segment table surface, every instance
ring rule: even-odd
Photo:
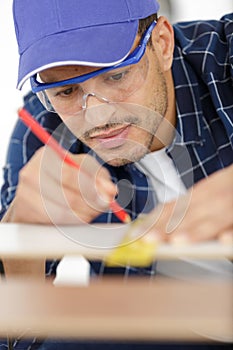
[[[162,279],[151,280],[147,278],[132,278],[125,283],[124,279],[114,278],[103,278],[99,280],[93,280],[88,287],[54,287],[51,282],[41,282],[37,281],[25,282],[16,280],[0,283],[0,336],[16,336],[23,334],[27,337],[34,336],[43,337],[43,336],[81,339],[150,341],[165,340],[208,342],[216,341],[228,343],[233,341],[233,315],[232,284],[228,282],[208,281],[179,282],[174,280]]]
[[[165,280],[144,278],[125,280],[103,278],[92,281],[88,287],[56,287],[49,283],[44,283],[36,281],[24,282],[20,280],[2,281],[0,285],[0,336],[17,336],[23,334],[27,337],[34,336],[42,336],[83,339],[151,341],[164,340],[198,341],[203,342],[208,341],[233,342],[233,304],[232,293],[233,289],[231,281],[195,281],[183,282],[170,279]],[[103,225],[75,227],[62,227],[19,224],[0,224],[0,257],[17,258],[56,258],[71,254],[80,254],[88,258],[104,259],[121,241],[127,229],[126,225]],[[153,257],[161,259],[173,259],[184,257],[205,258],[209,259],[228,258],[233,259],[233,246],[212,242],[187,246],[172,246],[168,244],[159,245]]]
[[[82,255],[89,259],[105,259],[122,241],[128,227],[128,225],[120,224],[101,224],[77,226],[53,226],[39,225],[2,223],[0,226],[0,258],[39,258],[43,257],[52,258],[57,258],[69,254],[77,254]],[[159,244],[155,249],[154,254],[154,259],[174,259],[182,257],[205,259],[220,259],[224,258],[233,259],[233,244],[222,244],[216,241],[209,242],[196,244],[184,245]]]

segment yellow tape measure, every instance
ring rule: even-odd
[[[126,266],[128,265],[138,267],[146,267],[150,265],[153,261],[156,254],[157,243],[154,238],[145,234],[139,237],[133,237],[132,233],[137,225],[140,224],[143,219],[137,219],[131,224],[129,229],[126,233],[122,241],[119,246],[114,249],[107,257],[105,261],[106,265],[110,267],[122,266]]]

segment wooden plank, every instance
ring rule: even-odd
[[[114,279],[103,279],[99,282],[92,281],[90,286],[81,288],[67,287],[55,287],[50,283],[40,283],[36,281],[27,282],[13,281],[1,283],[0,292],[0,336],[25,334],[26,337],[35,336],[45,336],[62,338],[148,341],[165,340],[208,342],[216,341],[229,343],[233,341],[233,315],[232,284],[224,282],[219,283],[215,282],[194,281],[187,283],[160,279],[152,280],[144,278],[131,279],[126,283],[121,279]]]

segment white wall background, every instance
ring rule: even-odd
[[[12,15],[12,0],[0,0],[0,101],[1,105],[0,122],[0,187],[2,183],[2,174],[1,170],[5,162],[5,157],[9,138],[13,127],[17,117],[16,111],[22,102],[22,93],[16,90],[16,84],[18,57]],[[160,0],[161,6],[161,14],[167,15],[172,22],[184,20],[218,18],[222,15],[233,11],[232,0],[169,0]],[[27,86],[25,92],[27,91]]]
[[[17,46],[15,38],[14,28],[12,14],[12,0],[0,0],[0,104],[1,108],[0,117],[0,186],[2,183],[2,168],[5,163],[5,159],[8,142],[12,130],[17,117],[17,110],[22,103],[22,95],[23,93],[16,90],[16,83],[18,59]]]

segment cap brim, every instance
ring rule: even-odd
[[[122,61],[129,53],[133,45],[138,29],[138,20],[127,22],[93,27],[89,27],[76,30],[59,33],[43,38],[32,45],[21,54],[19,65],[19,74],[17,87],[21,89],[26,80],[36,73],[48,68],[64,65],[83,65],[100,67],[112,65]]]

